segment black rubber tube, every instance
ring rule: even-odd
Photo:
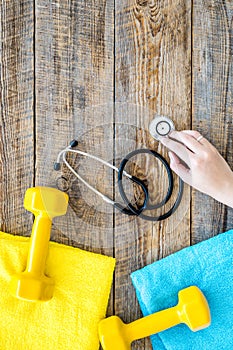
[[[130,177],[132,178],[129,178],[131,181],[137,183],[142,189],[144,193],[144,200],[142,205],[137,208],[132,205],[130,201],[125,202],[127,206],[128,207],[123,207],[121,204],[116,202],[114,205],[114,207],[123,213],[130,216],[134,215],[139,216],[142,212],[147,206],[148,200],[148,190],[146,186],[143,181],[134,176]]]
[[[124,169],[128,161],[133,157],[138,154],[149,154],[153,156],[159,160],[164,165],[168,176],[169,184],[167,193],[164,199],[159,203],[154,205],[150,204],[146,200],[146,204],[143,209],[141,209],[139,214],[135,214],[135,210],[133,215],[137,215],[142,219],[150,221],[160,221],[166,219],[172,215],[178,207],[181,201],[183,193],[183,189],[184,185],[182,180],[179,177],[179,191],[175,202],[171,209],[164,214],[157,216],[150,216],[143,213],[144,210],[151,210],[160,208],[166,204],[171,197],[174,188],[173,177],[171,169],[167,161],[158,153],[152,150],[146,149],[139,149],[129,153],[125,157],[121,162],[118,173],[118,185],[120,194],[122,198],[126,204],[130,211],[132,206],[132,205],[128,199],[124,190],[122,182],[123,175]],[[135,178],[138,180],[140,179]],[[145,205],[145,200],[144,203]]]

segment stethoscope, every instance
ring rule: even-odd
[[[99,196],[105,201],[124,214],[132,216],[133,215],[138,216],[143,219],[151,221],[161,221],[171,216],[178,207],[181,201],[183,192],[183,182],[179,177],[179,189],[177,197],[172,207],[164,214],[157,216],[152,216],[144,214],[145,209],[149,211],[163,207],[169,200],[171,198],[174,186],[172,171],[166,159],[156,152],[148,149],[138,149],[131,152],[124,157],[120,164],[119,168],[104,160],[98,157],[74,148],[78,146],[78,140],[72,140],[69,145],[59,153],[54,168],[56,171],[60,170],[61,159],[68,169],[85,185],[92,191]],[[70,164],[67,159],[67,153],[79,154],[88,157],[97,161],[112,169],[118,173],[118,184],[119,192],[126,206],[123,205],[113,200],[99,191],[87,182]],[[144,182],[135,176],[129,174],[124,170],[129,160],[139,154],[148,154],[154,157],[164,165],[168,178],[168,189],[164,198],[160,203],[154,204],[149,204],[149,195],[147,186]],[[153,138],[159,141],[161,137],[168,136],[175,127],[172,120],[164,116],[158,116],[153,119],[149,126],[149,132]],[[142,190],[144,197],[142,205],[133,205],[128,198],[123,185],[123,175],[130,180],[130,181],[139,185]]]

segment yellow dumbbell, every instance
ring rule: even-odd
[[[47,187],[35,187],[27,190],[25,195],[24,204],[25,208],[30,211],[35,215],[35,218],[30,239],[29,250],[26,268],[24,272],[14,275],[11,280],[10,289],[11,293],[18,298],[30,301],[46,301],[52,298],[54,287],[54,282],[52,278],[47,277],[44,273],[48,250],[52,220],[54,217],[63,215],[66,213],[68,204],[68,195],[56,189]]]
[[[200,289],[195,286],[192,286],[182,290],[178,294],[179,301],[177,305],[171,308],[163,310],[135,321],[129,324],[123,323],[119,317],[115,316],[110,317],[103,320],[99,323],[99,336],[101,344],[104,350],[130,350],[131,343],[136,340],[152,335],[172,327],[180,323],[184,323],[194,332],[210,326],[211,318],[208,304]]]

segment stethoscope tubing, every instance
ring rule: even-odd
[[[110,198],[99,191],[94,187],[88,183],[85,179],[76,172],[69,163],[66,158],[67,153],[69,152],[82,155],[88,157],[97,161],[112,169],[117,172],[120,170],[117,167],[108,162],[104,161],[103,159],[88,153],[78,150],[73,150],[71,145],[67,147],[67,148],[63,150],[58,154],[57,161],[55,164],[59,164],[61,157],[64,163],[71,172],[86,186],[97,195],[101,197],[105,202],[110,204],[123,213],[129,215],[137,215],[137,216],[141,214],[142,210],[144,210],[147,204],[148,198],[148,192],[147,188],[143,182],[136,177],[129,174],[125,171],[123,171],[123,175],[133,182],[138,184],[142,189],[144,193],[144,200],[142,205],[137,208],[130,203],[131,202],[127,203],[127,207],[122,206],[120,203],[114,201]]]
[[[57,161],[54,165],[54,169],[56,170],[60,169],[60,161],[61,157],[67,167],[83,184],[106,202],[112,205],[121,212],[127,215],[135,215],[145,220],[152,221],[160,221],[166,219],[172,215],[178,207],[182,198],[184,185],[183,181],[179,178],[179,189],[177,197],[172,207],[164,214],[157,216],[146,215],[143,211],[148,211],[160,208],[166,204],[171,197],[174,187],[172,171],[166,159],[156,152],[148,149],[138,149],[127,154],[121,162],[119,168],[104,160],[103,159],[88,153],[72,148],[77,145],[77,141],[73,140],[68,147],[63,150],[58,154]],[[85,156],[95,160],[114,170],[118,173],[118,186],[120,194],[126,206],[126,207],[110,198],[99,191],[91,185],[79,174],[74,169],[67,160],[66,156],[68,152]],[[148,189],[144,182],[138,178],[127,173],[124,169],[129,160],[136,155],[146,153],[152,155],[160,161],[165,167],[168,177],[168,181],[169,181],[167,193],[163,200],[159,203],[155,204],[149,204],[149,196]],[[144,194],[144,200],[142,205],[135,207],[128,199],[123,187],[123,176],[127,177],[131,181],[138,184],[141,188]]]
[[[148,211],[160,208],[166,204],[171,197],[174,188],[173,177],[171,169],[168,163],[165,158],[158,153],[152,150],[148,149],[138,149],[129,153],[121,162],[119,167],[118,176],[118,185],[120,194],[122,198],[126,204],[130,203],[127,197],[123,187],[122,180],[124,169],[128,161],[133,157],[138,154],[142,154],[144,153],[149,154],[160,160],[165,167],[168,177],[169,183],[167,193],[164,199],[160,203],[152,205],[148,201],[144,211],[149,210]],[[180,177],[179,179],[179,189],[177,197],[175,202],[171,208],[165,213],[159,216],[153,216],[147,215],[142,212],[140,214],[140,218],[150,221],[159,221],[164,220],[171,216],[175,211],[178,207],[181,201],[183,193],[184,184]]]

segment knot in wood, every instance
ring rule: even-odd
[[[147,6],[149,1],[147,0],[136,0],[136,3],[138,6],[145,7]]]

